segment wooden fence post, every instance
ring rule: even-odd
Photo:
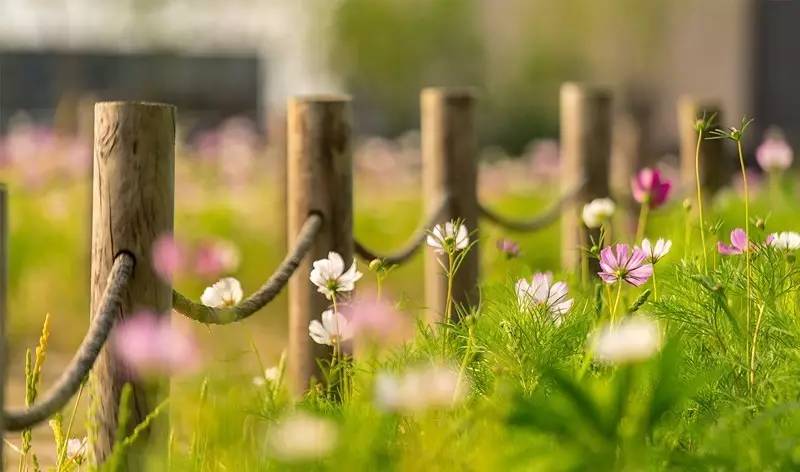
[[[287,111],[288,239],[290,247],[294,245],[301,227],[311,212],[322,214],[323,224],[312,248],[289,282],[289,332],[288,369],[290,386],[296,394],[308,389],[310,379],[316,377],[320,380],[317,363],[317,358],[329,358],[331,351],[325,346],[315,344],[309,336],[308,327],[311,320],[318,319],[323,311],[329,308],[329,303],[309,280],[313,260],[327,257],[328,251],[335,251],[342,256],[347,266],[354,260],[353,243],[351,117],[349,96],[310,96],[290,98]]]
[[[562,183],[568,191],[585,181],[584,186],[572,203],[566,206],[562,220],[562,266],[568,270],[576,270],[580,265],[581,253],[590,243],[590,236],[598,237],[598,231],[590,231],[582,222],[581,211],[585,203],[596,198],[609,197],[609,171],[611,148],[611,93],[605,89],[595,88],[575,83],[564,83],[560,91],[560,120]]]
[[[139,310],[147,310],[162,316],[169,316],[171,308],[171,286],[156,275],[151,264],[151,246],[157,237],[173,231],[174,196],[175,108],[171,105],[130,102],[106,102],[96,104],[94,140],[91,285],[91,310],[94,314],[99,306],[115,256],[125,250],[135,257],[136,264],[131,282],[125,290],[119,317],[124,318]],[[96,429],[92,450],[96,461],[100,464],[108,458],[114,443],[120,393],[126,382],[132,385],[131,427],[135,426],[162,401],[168,391],[168,381],[157,384],[139,382],[114,354],[113,347],[107,344],[103,349],[94,368],[92,382],[93,423]],[[127,470],[145,470],[142,450],[147,443],[160,443],[166,436],[168,416],[163,413],[146,435],[150,440],[139,441],[127,458]]]
[[[471,233],[471,240],[478,240],[479,209],[476,189],[477,173],[477,142],[474,115],[474,92],[468,88],[425,88],[421,94],[421,132],[423,191],[426,214],[433,213],[446,194],[448,198],[445,210],[441,215],[439,223],[456,218],[462,220]],[[425,253],[425,300],[430,320],[440,319],[445,312],[447,284],[436,254],[429,250]],[[459,268],[453,283],[453,301],[456,306],[475,304],[478,300],[479,250],[476,243]]]
[[[7,191],[5,185],[0,184],[0,411],[5,411],[5,389],[7,373],[7,360],[8,358],[6,336],[7,302],[8,272],[8,210]],[[4,441],[0,441],[0,468],[4,468]],[[5,424],[4,415],[0,414],[0,437],[4,437],[5,433]]]
[[[712,102],[702,102],[688,96],[684,96],[679,99],[677,108],[678,128],[680,139],[680,162],[681,190],[687,196],[692,196],[696,194],[696,171],[695,166],[697,139],[697,133],[695,129],[695,122],[703,117],[704,112],[709,116],[716,113],[715,123],[720,124],[722,119],[719,105]],[[708,192],[705,196],[710,197],[723,187],[729,184],[733,173],[736,169],[736,161],[731,159],[725,159],[724,140],[704,140],[701,146],[700,163],[701,185]],[[710,136],[707,131],[704,136]]]

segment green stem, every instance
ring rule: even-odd
[[[611,314],[611,324],[615,323],[617,310],[620,299],[622,286],[622,280],[617,281],[617,286],[618,286],[616,295]]]
[[[653,293],[654,301],[657,301],[658,299],[657,284],[656,277],[655,264],[653,264],[652,282],[653,284]]]
[[[640,213],[637,227],[636,238],[635,242],[639,242],[644,236],[648,216],[649,212],[649,201],[645,200],[641,205]]]
[[[749,223],[750,219],[749,210],[749,191],[741,140],[737,141],[737,148],[743,182],[745,210],[745,224],[746,248],[745,255],[747,288],[746,311],[746,320],[747,332],[750,333],[751,304],[752,294],[751,271],[751,252],[749,232]],[[750,347],[748,337],[747,342],[747,351]]]
[[[452,309],[452,291],[454,275],[454,264],[455,264],[453,251],[448,251],[448,258],[447,283],[446,304],[444,318],[442,338],[443,338],[442,345],[442,351],[443,357],[446,357],[447,352],[448,332],[448,326],[450,322]]]
[[[698,132],[695,156],[695,172],[697,195],[697,202],[698,206],[700,230],[704,272],[707,272],[708,268],[707,253],[705,235],[705,229],[703,212],[702,189],[700,173],[700,148],[702,140],[702,130]]]

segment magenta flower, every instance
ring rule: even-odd
[[[502,238],[497,241],[497,249],[506,256],[506,258],[510,259],[518,257],[520,254],[520,248],[519,244],[512,240],[507,238]]]
[[[633,197],[639,204],[647,204],[652,208],[656,208],[664,204],[668,198],[671,188],[671,181],[663,177],[660,171],[656,169],[646,168],[642,168],[632,180],[631,184]]]
[[[153,244],[151,252],[153,267],[156,273],[166,282],[171,282],[176,274],[183,269],[186,262],[186,256],[184,248],[178,244],[173,235],[169,233],[165,233],[158,237]]]
[[[731,246],[719,241],[717,247],[719,253],[723,255],[737,255],[748,251],[749,243],[746,236],[746,232],[740,228],[735,228],[730,235]]]
[[[600,262],[601,270],[598,274],[604,282],[611,284],[622,280],[634,286],[641,286],[653,275],[653,268],[652,264],[646,262],[647,256],[639,247],[633,247],[632,252],[628,244],[615,244],[617,245],[605,247],[600,254]]]
[[[124,320],[113,329],[111,341],[113,350],[126,366],[140,377],[148,377],[192,372],[198,368],[200,363],[199,349],[195,340],[189,333],[172,326],[169,316],[156,316],[153,312],[141,311]]]

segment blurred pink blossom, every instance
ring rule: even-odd
[[[394,305],[383,299],[379,299],[375,294],[367,293],[365,294],[358,294],[352,302],[342,308],[343,314],[349,319],[349,323],[357,342],[366,341],[375,343],[379,345],[398,344],[408,340],[413,334],[413,325],[410,319],[396,309]]]
[[[183,270],[186,264],[186,251],[175,239],[171,233],[165,233],[157,238],[152,247],[152,259],[153,267],[157,274],[166,282],[171,282],[178,273]]]
[[[773,132],[767,134],[763,142],[756,148],[756,159],[759,165],[763,170],[768,172],[775,171],[782,171],[788,169],[791,165],[793,161],[793,151],[780,132]]]
[[[213,279],[236,271],[240,263],[240,254],[238,248],[233,244],[227,241],[219,240],[213,241],[203,241],[198,247],[194,256],[194,270],[196,274],[202,277]]]
[[[144,377],[181,374],[194,372],[200,366],[201,360],[198,346],[193,336],[188,332],[172,326],[169,316],[160,316],[148,311],[140,311],[118,324],[112,332],[112,348],[126,366],[139,376]]]

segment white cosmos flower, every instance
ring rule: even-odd
[[[257,376],[253,377],[252,381],[254,385],[260,387],[266,385],[267,383],[274,384],[278,382],[280,378],[281,374],[280,368],[277,366],[266,368],[262,376]]]
[[[201,301],[204,305],[215,308],[221,308],[232,307],[239,303],[243,297],[243,291],[240,282],[236,279],[232,277],[226,277],[213,284],[205,289],[201,297]]]
[[[75,462],[75,463],[80,464],[82,463],[85,455],[85,451],[87,442],[87,438],[70,438],[67,442],[66,449],[66,453],[67,457]]]
[[[312,320],[309,325],[309,336],[317,343],[332,346],[348,340],[352,337],[352,330],[347,319],[340,313],[334,313],[333,310],[325,310],[321,316],[321,322],[318,320]]]
[[[536,273],[530,282],[524,279],[518,280],[515,286],[516,293],[519,305],[522,310],[528,310],[536,306],[543,306],[547,311],[557,325],[561,324],[563,318],[573,305],[573,299],[567,298],[568,290],[566,283],[562,282],[553,283],[552,273],[549,272],[545,273]]]
[[[427,237],[427,243],[437,254],[445,254],[460,251],[466,249],[469,244],[469,236],[468,231],[465,225],[454,221],[450,221],[443,224],[436,225]]]
[[[649,239],[643,239],[641,243],[641,248],[647,257],[647,262],[654,264],[658,262],[662,258],[670,251],[672,243],[671,240],[666,240],[659,238],[653,245]]]
[[[774,233],[769,236],[768,244],[778,249],[793,250],[800,249],[800,233],[794,232],[781,232],[779,233]]]
[[[294,461],[318,459],[327,456],[336,445],[338,432],[336,426],[332,421],[301,412],[293,414],[274,425],[270,430],[267,440],[268,449],[273,456],[285,461]]]
[[[599,329],[593,334],[590,346],[595,359],[601,362],[615,364],[640,361],[649,358],[659,351],[661,346],[661,341],[659,329],[657,322],[644,316],[638,316],[625,319],[614,325],[607,325]]]
[[[313,268],[310,275],[311,282],[318,287],[318,292],[323,294],[327,299],[331,300],[335,297],[337,293],[354,291],[355,282],[359,280],[363,274],[357,270],[355,259],[349,269],[345,270],[344,262],[342,258],[337,252],[330,251],[327,258],[318,260],[313,263]]]
[[[582,218],[585,225],[590,228],[598,228],[605,222],[609,220],[614,213],[616,207],[614,201],[608,198],[597,198],[584,205],[582,212]]]
[[[463,401],[466,395],[467,386],[463,378],[459,381],[458,370],[451,366],[434,364],[412,368],[401,374],[379,373],[375,381],[375,401],[378,407],[384,410],[406,413],[413,413],[433,409],[444,409],[451,408]]]

